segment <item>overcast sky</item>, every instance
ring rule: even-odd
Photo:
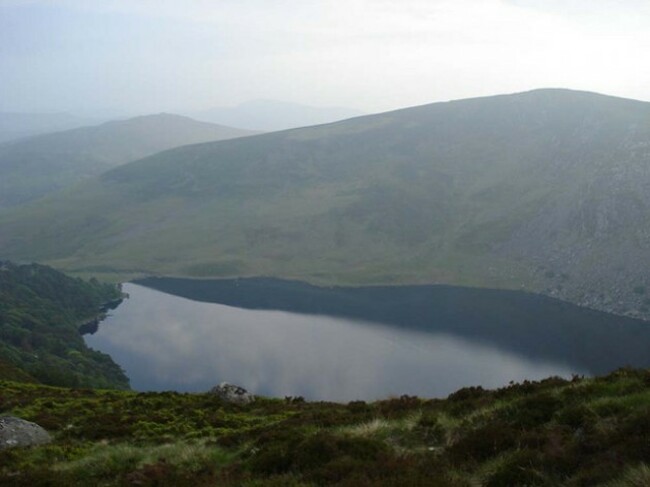
[[[238,103],[253,99],[275,99],[320,106],[345,106],[372,112],[451,99],[528,90],[543,87],[564,87],[650,100],[650,0],[0,0],[0,111],[63,111],[91,115],[99,111],[127,114],[194,110]]]

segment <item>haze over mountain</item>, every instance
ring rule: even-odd
[[[0,145],[0,209],[25,203],[68,185],[98,174],[113,167],[174,147],[194,143],[226,139],[250,135],[254,132],[197,121],[186,117],[165,113],[109,122],[95,126],[85,127],[27,138]]]
[[[363,111],[342,107],[317,107],[273,100],[253,100],[239,105],[228,107],[218,107],[203,111],[195,112],[190,114],[193,118],[245,129],[265,131],[274,131],[328,123],[363,115]]]
[[[12,140],[35,135],[71,129],[91,124],[92,120],[64,113],[22,113],[0,112],[0,143]]]
[[[431,104],[314,127],[178,148],[121,166],[83,184],[47,198],[29,208],[0,216],[0,255],[7,258],[47,261],[68,270],[170,274],[192,276],[277,276],[331,283],[412,283],[429,282],[523,289],[554,295],[584,305],[624,314],[648,316],[646,263],[650,261],[650,103],[566,90],[547,90]]]

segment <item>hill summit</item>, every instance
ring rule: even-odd
[[[168,149],[188,144],[252,135],[254,132],[197,121],[183,116],[163,113],[154,115],[143,116],[41,135],[10,142],[0,145],[0,209],[26,203],[69,185],[101,173],[116,166]]]

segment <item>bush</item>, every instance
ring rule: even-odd
[[[480,462],[496,456],[516,446],[520,433],[508,424],[501,421],[495,420],[479,428],[467,431],[459,440],[448,449],[448,453],[452,462],[456,463],[471,460]]]
[[[438,444],[443,443],[445,436],[445,428],[440,423],[437,412],[424,411],[415,428],[415,432],[419,434],[421,439],[429,444],[431,443]]]
[[[325,433],[319,433],[302,442],[295,453],[294,462],[294,468],[315,480],[326,482],[338,481],[351,473],[366,470],[372,472],[376,467],[378,459],[384,454],[388,452],[388,447],[382,442],[374,439],[354,437],[338,437]]]
[[[536,395],[524,398],[505,410],[502,414],[513,426],[517,426],[523,428],[532,428],[547,422],[553,417],[557,410],[564,406],[562,401],[559,397],[547,392],[536,394]]]
[[[419,398],[415,396],[403,395],[397,398],[379,402],[378,405],[380,413],[387,418],[397,418],[402,416],[406,413],[411,412],[420,406],[421,402]]]
[[[558,424],[561,424],[569,426],[574,429],[583,428],[593,425],[598,419],[597,414],[591,409],[583,404],[578,404],[563,408],[557,413],[555,418]]]
[[[533,451],[527,450],[523,450],[518,452],[500,466],[495,473],[490,476],[485,486],[488,487],[533,486],[547,484],[547,480],[541,473],[541,464],[539,454]]]
[[[283,435],[278,433],[271,437],[265,434],[265,440],[258,442],[258,451],[252,455],[248,463],[254,473],[270,475],[291,472],[298,473],[323,480],[331,480],[359,469],[366,467],[370,469],[374,468],[379,456],[389,451],[387,446],[381,441],[365,438],[335,436],[329,433],[319,433],[305,438],[290,434]]]

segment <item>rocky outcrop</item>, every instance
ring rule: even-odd
[[[40,426],[36,424],[16,417],[7,416],[5,417],[0,417],[0,450],[15,447],[24,447],[49,443],[52,437]]]
[[[217,396],[224,401],[236,404],[249,404],[255,400],[255,396],[251,394],[243,388],[226,382],[222,382],[210,390],[210,393]]]

